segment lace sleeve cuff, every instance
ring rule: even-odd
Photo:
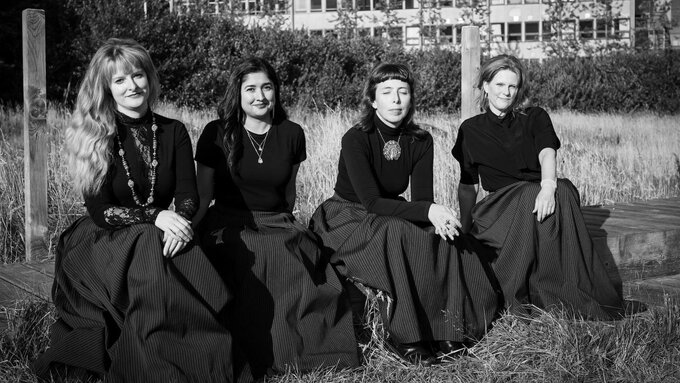
[[[192,198],[188,198],[183,200],[176,204],[175,208],[175,212],[180,215],[186,219],[190,221],[198,209],[198,204],[196,200]]]
[[[116,206],[118,207],[110,207],[104,211],[104,218],[106,223],[111,226],[118,227],[127,226],[140,223],[154,223],[158,215],[161,211],[161,209],[155,208],[134,208],[122,207]]]

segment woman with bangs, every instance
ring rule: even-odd
[[[484,265],[476,254],[474,241],[458,235],[459,222],[456,212],[449,207],[433,202],[433,137],[413,121],[415,106],[414,77],[405,65],[384,63],[376,66],[370,73],[364,88],[363,112],[358,123],[343,136],[334,196],[324,202],[313,215],[310,226],[320,237],[324,246],[332,251],[331,260],[337,271],[350,281],[379,292],[382,319],[388,332],[391,348],[407,362],[431,365],[440,361],[442,356],[454,356],[483,335],[496,313],[497,295],[486,274]],[[401,195],[410,184],[411,198],[408,202]]]
[[[231,295],[206,257],[193,242],[191,219],[199,206],[190,138],[183,124],[155,113],[151,109],[159,95],[159,83],[156,70],[147,51],[133,40],[109,39],[93,56],[80,87],[71,123],[65,132],[65,147],[76,190],[83,194],[88,215],[78,219],[61,235],[57,249],[53,297],[58,319],[52,326],[50,346],[33,365],[39,376],[64,375],[94,376],[113,382],[154,382],[179,381],[224,382],[233,380],[230,335],[218,319]],[[168,208],[174,200],[174,211]]]
[[[503,291],[506,307],[512,312],[525,315],[535,312],[535,308],[564,310],[581,318],[610,320],[620,318],[625,312],[621,294],[610,280],[604,264],[594,251],[580,208],[580,199],[577,188],[567,179],[557,177],[556,152],[561,146],[548,113],[540,107],[523,107],[527,85],[526,72],[520,60],[511,55],[500,55],[486,61],[481,69],[477,86],[481,92],[480,105],[481,114],[468,119],[461,124],[452,153],[460,163],[461,175],[458,193],[463,231],[468,232],[495,251],[493,268]],[[489,193],[483,200],[476,202],[480,186]],[[644,309],[631,305],[632,310]]]
[[[232,69],[224,97],[218,107],[219,118],[207,124],[198,141],[196,151],[197,172],[200,207],[195,219],[203,248],[217,268],[235,297],[229,311],[229,325],[237,348],[243,351],[244,360],[235,360],[237,368],[245,362],[257,380],[289,370],[305,371],[331,367],[351,367],[358,364],[358,349],[353,330],[351,310],[339,279],[323,256],[314,234],[296,220],[292,213],[296,202],[296,180],[299,167],[306,158],[305,134],[301,126],[289,120],[282,104],[278,75],[265,59],[254,57],[245,60]]]

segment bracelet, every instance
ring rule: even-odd
[[[557,183],[555,180],[549,179],[544,179],[540,182],[540,186],[543,188],[549,186],[556,190],[557,187]]]

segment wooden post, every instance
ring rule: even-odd
[[[36,9],[26,9],[22,13],[23,61],[24,109],[24,150],[25,240],[26,262],[46,258],[48,251],[46,236],[47,232],[47,162],[49,147],[46,137],[46,126],[47,108],[46,93],[45,20],[44,10]]]
[[[480,91],[474,87],[480,68],[481,56],[481,52],[479,28],[475,26],[462,26],[461,70],[461,122],[480,113],[477,104],[477,99]]]

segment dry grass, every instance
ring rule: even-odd
[[[665,306],[615,322],[590,322],[572,318],[561,312],[539,312],[535,317],[521,317],[507,314],[501,317],[484,339],[469,350],[469,355],[430,368],[408,365],[394,356],[384,345],[384,333],[375,304],[369,304],[369,309],[362,328],[357,328],[363,361],[361,368],[338,371],[323,369],[301,373],[293,370],[266,380],[275,383],[406,382],[471,382],[488,383],[511,382],[541,383],[584,382],[655,383],[680,382],[680,307],[667,301]],[[0,382],[38,382],[28,369],[30,361],[48,344],[48,326],[54,318],[53,305],[38,301],[21,301],[7,310],[10,325],[0,343]]]
[[[680,196],[680,136],[675,117],[649,114],[619,115],[604,114],[588,115],[569,112],[553,112],[552,118],[563,145],[559,153],[558,175],[571,179],[581,193],[583,205],[591,205]],[[356,119],[356,111],[329,109],[322,113],[292,110],[291,119],[301,124],[307,133],[308,159],[302,164],[298,178],[298,199],[295,214],[305,224],[316,207],[333,193],[341,137]],[[22,114],[17,110],[0,107],[0,234],[0,263],[17,262],[23,255],[23,236],[24,218],[23,185]],[[81,198],[73,193],[63,160],[61,135],[67,123],[68,113],[61,109],[51,108],[48,116],[49,154],[49,238],[52,248],[64,228],[83,211]],[[436,201],[457,208],[456,187],[459,177],[459,167],[450,154],[458,124],[458,115],[417,115],[418,119],[435,137],[434,184]],[[171,105],[161,105],[156,109],[160,113],[180,120],[185,123],[195,144],[206,123],[217,116],[214,112],[178,108]]]
[[[605,382],[680,382],[680,310],[677,304],[667,303],[665,307],[617,322],[586,322],[569,318],[559,313],[545,314],[532,318],[504,315],[487,336],[470,350],[470,355],[429,369],[406,365],[386,349],[382,327],[374,305],[370,306],[359,335],[364,364],[360,369],[341,371],[322,370],[302,373],[293,371],[270,380],[274,382]],[[674,117],[648,114],[620,115],[585,115],[568,112],[553,112],[551,116],[564,147],[559,152],[559,174],[572,180],[581,192],[583,205],[680,196],[680,131]],[[296,216],[306,223],[316,206],[331,195],[335,180],[340,138],[356,119],[356,111],[328,110],[321,114],[294,110],[290,118],[303,126],[307,135],[308,160],[302,165],[298,180],[298,199]],[[22,111],[0,107],[0,263],[18,262],[23,256],[23,187]],[[48,343],[48,326],[54,317],[53,305],[36,301],[20,301],[15,307],[5,308],[10,325],[0,343],[0,382],[35,382],[36,378],[28,371],[28,364]],[[83,210],[81,199],[72,192],[62,156],[61,133],[67,124],[68,112],[52,108],[48,114],[49,156],[49,240],[53,245],[64,228]],[[427,126],[435,138],[435,197],[438,202],[457,207],[455,195],[459,173],[457,165],[449,153],[458,124],[457,115],[420,115],[417,120]],[[205,123],[216,117],[214,113],[161,105],[157,112],[184,121],[195,143]]]

